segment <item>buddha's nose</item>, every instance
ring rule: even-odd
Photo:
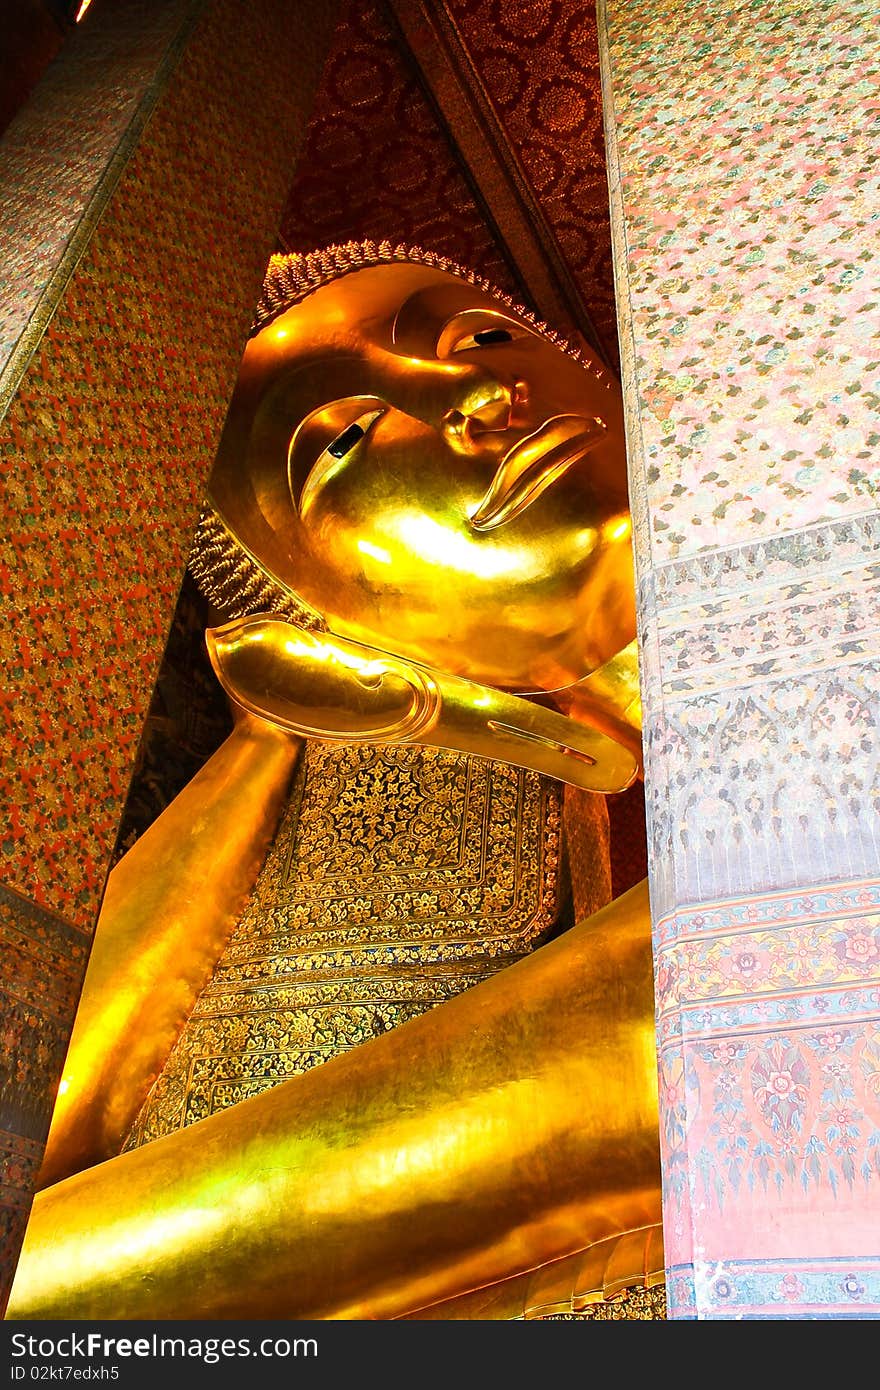
[[[516,399],[516,385],[501,383],[493,380],[489,383],[481,383],[465,393],[460,402],[445,412],[440,422],[440,428],[451,444],[457,448],[470,451],[488,442],[487,436],[505,431],[510,427]]]
[[[380,393],[396,407],[442,433],[454,447],[468,451],[478,447],[481,440],[491,433],[508,430],[519,396],[524,394],[524,387],[481,366],[398,358],[393,354],[384,354],[383,375],[387,375],[385,390]]]

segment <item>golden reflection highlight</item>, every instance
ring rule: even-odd
[[[207,636],[214,669],[239,714],[233,736],[111,874],[9,1312],[9,1318],[378,1318],[528,1316],[537,1306],[564,1307],[663,1277],[649,900],[646,884],[489,979],[315,1068],[142,1147],[120,1153],[141,1104],[219,956],[276,831],[302,737],[356,744],[419,743],[506,761],[594,791],[625,788],[641,770],[640,703],[621,393],[600,363],[565,350],[526,313],[418,252],[392,259],[368,246],[277,262],[270,272],[256,332],[246,349],[212,479],[192,569],[221,617]]]

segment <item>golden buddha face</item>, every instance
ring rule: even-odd
[[[342,275],[278,316],[249,341],[210,485],[211,500],[227,525],[261,566],[319,611],[336,634],[490,685],[521,692],[551,691],[573,684],[615,654],[636,635],[622,409],[619,386],[598,364],[584,366],[492,296],[452,274],[411,262],[364,268]]]

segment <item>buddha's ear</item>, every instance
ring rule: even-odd
[[[304,631],[278,616],[264,614],[236,620],[206,633],[211,663],[227,694],[245,710],[292,733],[326,740],[380,744],[416,743],[501,761],[549,775],[590,791],[611,793],[626,789],[639,773],[638,757],[606,733],[520,697],[471,682],[327,632]]]

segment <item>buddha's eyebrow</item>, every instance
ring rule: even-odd
[[[413,324],[405,322],[405,317],[417,305],[419,312],[419,329],[428,336],[432,344],[436,344],[445,324],[466,309],[478,307],[467,293],[471,286],[463,284],[457,297],[458,301],[452,309],[446,304],[440,312],[431,304],[432,291],[437,287],[423,286],[409,294],[396,311],[391,327],[391,343],[393,348],[401,348],[401,338],[412,331]]]
[[[391,345],[396,348],[400,345],[400,336],[402,329],[402,320],[414,301],[420,298],[423,294],[423,290],[417,290],[408,296],[399,306],[394,316],[391,327]],[[430,311],[426,309],[423,313],[424,317],[430,322],[431,317]]]

